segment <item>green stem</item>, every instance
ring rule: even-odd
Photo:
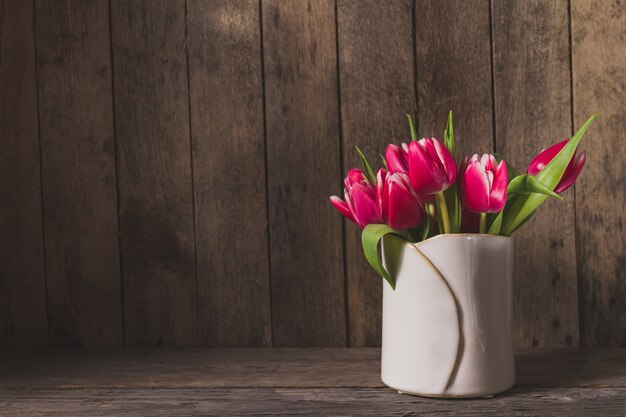
[[[486,232],[487,217],[487,213],[480,213],[479,216],[480,221],[479,226],[479,233],[481,234],[485,234]]]
[[[450,233],[450,222],[448,210],[447,206],[443,192],[436,193],[436,201],[438,205],[442,220],[443,229],[443,233],[447,234]]]

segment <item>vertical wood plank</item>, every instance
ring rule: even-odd
[[[335,17],[333,1],[297,1],[271,0],[262,3],[266,113],[269,208],[272,285],[273,343],[277,346],[344,346],[346,342],[341,218],[328,202],[328,194],[340,184],[340,149],[338,121]]]
[[[442,138],[448,111],[453,111],[458,156],[493,151],[493,127],[491,65],[490,14],[488,0],[473,1],[455,0],[436,1],[432,0],[416,0],[415,20],[419,133],[424,136]]]
[[[0,347],[44,347],[46,334],[46,305],[40,173],[40,153],[38,133],[37,92],[33,3],[3,1],[0,7],[0,96],[0,137],[2,141],[2,150],[0,154],[0,251]]]
[[[571,128],[570,62],[569,49],[568,15],[567,2],[528,1],[519,2],[494,1],[492,12],[495,90],[496,144],[498,152],[519,171],[524,171],[531,160],[539,151],[570,136]],[[575,346],[579,345],[574,210],[574,193],[570,190],[564,194],[564,201],[550,200],[543,205],[530,222],[515,234],[515,264],[514,287],[515,297],[514,314],[516,323],[515,342],[518,347],[536,347]]]
[[[224,0],[210,2],[190,0],[188,4],[188,31],[189,65],[197,243],[199,330],[200,343],[209,346],[271,346],[271,329],[265,176],[265,161],[259,0],[232,2]]]
[[[54,345],[97,346],[120,346],[123,342],[116,196],[115,153],[111,91],[109,12],[107,2],[63,1],[36,1],[36,40],[38,59],[39,99],[47,277],[49,317],[49,344]]]
[[[412,28],[412,2],[403,0],[387,2],[339,0],[337,9],[343,152],[344,171],[351,167],[361,167],[353,146],[358,145],[368,156],[371,161],[379,161],[379,153],[383,153],[387,143],[406,141],[409,132],[405,114],[415,114],[414,67]],[[361,245],[360,228],[347,221],[345,228],[346,232],[347,312],[349,346],[379,346],[381,339],[381,315],[382,281],[370,268],[364,258]],[[341,184],[338,180],[333,189],[340,196]]]
[[[575,125],[579,127],[593,112],[599,112],[600,116],[589,132],[582,148],[587,150],[587,161],[576,187],[578,269],[581,328],[581,345],[586,346],[626,346],[626,274],[626,212],[623,208],[626,204],[626,147],[623,142],[626,129],[626,111],[623,103],[626,92],[626,50],[624,44],[626,37],[626,8],[621,1],[574,1],[571,3],[574,112]]]
[[[197,323],[194,227],[187,77],[185,41],[185,0],[157,2],[147,1],[113,1],[111,5],[116,127],[120,198],[120,224],[124,288],[126,342],[128,346],[188,346],[197,344]]]

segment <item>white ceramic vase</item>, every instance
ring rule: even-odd
[[[471,234],[447,234],[433,237],[415,245],[393,236],[385,237],[383,243],[383,259],[385,266],[396,282],[396,290],[383,280],[383,318],[381,376],[386,385],[401,392],[416,395],[442,397],[476,397],[492,395],[510,389],[515,379],[512,324],[512,277],[513,247],[511,237]]]

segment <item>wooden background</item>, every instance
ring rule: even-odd
[[[407,140],[406,112],[416,115],[420,135],[441,135],[448,110],[455,111],[457,138],[464,153],[499,151],[522,170],[538,150],[565,138],[593,112],[601,112],[583,143],[589,159],[579,181],[562,202],[551,201],[516,237],[515,314],[518,347],[587,346],[626,346],[626,240],[625,236],[626,158],[626,4],[620,0],[524,1],[424,1],[272,0],[4,1],[0,11],[0,347],[74,346],[370,346],[380,344],[381,281],[367,267],[361,253],[358,229],[340,218],[326,198],[341,191],[342,173],[357,163],[352,147],[358,143],[373,159],[389,141]]]

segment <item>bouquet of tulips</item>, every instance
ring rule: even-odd
[[[414,243],[442,233],[476,233],[509,236],[530,219],[537,208],[549,197],[562,199],[561,194],[573,184],[583,168],[586,158],[585,151],[577,155],[577,148],[585,132],[598,114],[588,119],[572,138],[556,144],[542,151],[530,162],[525,173],[520,174],[497,154],[486,154],[456,159],[453,120],[450,111],[442,142],[434,138],[424,138],[419,140],[411,117],[407,115],[412,139],[409,144],[389,144],[381,160],[383,166],[376,171],[360,149],[355,147],[364,169],[350,169],[344,181],[344,200],[336,196],[330,197],[330,201],[339,212],[362,229],[362,243],[365,257],[374,270],[395,289],[394,281],[383,266],[378,249],[379,242],[385,235],[392,234]]]

